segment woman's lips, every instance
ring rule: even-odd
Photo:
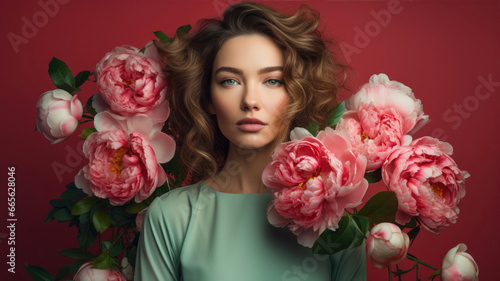
[[[261,130],[268,125],[260,120],[261,119],[255,118],[245,118],[240,120],[236,123],[237,127],[237,128],[243,131],[248,132],[256,132]]]

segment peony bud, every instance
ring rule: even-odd
[[[126,280],[133,280],[134,278],[134,272],[132,267],[128,261],[128,259],[127,257],[123,257],[121,263],[123,275],[124,276]]]
[[[373,266],[380,268],[385,268],[391,264],[395,264],[403,260],[406,256],[409,245],[409,238],[407,234],[402,232],[399,227],[391,223],[380,223],[373,227],[368,237],[366,245],[366,250],[367,256],[370,260]]]
[[[83,116],[83,107],[76,94],[73,96],[69,93],[60,89],[50,91],[46,92],[41,95],[36,105],[37,111],[37,119],[36,117],[37,130],[43,133],[46,138],[50,140],[54,144],[59,142],[70,136],[77,128],[79,119]]]
[[[467,249],[466,245],[462,243],[460,244],[448,251],[448,252],[443,260],[441,277],[443,281],[475,281],[479,280],[478,276],[479,272],[478,266],[471,255],[465,252]]]
[[[82,265],[74,277],[74,281],[127,281],[120,272],[119,270],[112,271],[109,269],[97,269],[92,267],[92,262],[89,262]]]

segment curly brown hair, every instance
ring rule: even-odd
[[[239,3],[225,9],[222,20],[214,19],[204,19],[199,22],[198,30],[192,34],[178,32],[170,44],[166,45],[155,42],[166,64],[165,71],[167,75],[169,100],[172,111],[169,120],[169,127],[174,133],[181,150],[181,157],[184,163],[193,173],[197,180],[215,175],[223,165],[228,152],[228,141],[219,130],[215,117],[209,114],[208,106],[211,102],[210,86],[213,64],[218,51],[227,40],[240,35],[259,34],[271,38],[283,52],[284,63],[283,68],[283,82],[290,99],[281,121],[286,124],[276,144],[286,140],[290,129],[297,126],[305,127],[312,122],[318,123],[321,128],[325,126],[328,111],[338,104],[337,95],[339,87],[336,74],[339,66],[333,58],[332,52],[328,49],[318,28],[319,22],[319,13],[305,5],[301,6],[294,15],[282,14],[269,7],[255,3]]]

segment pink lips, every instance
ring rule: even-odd
[[[236,125],[240,130],[248,132],[255,132],[259,131],[268,125],[260,120],[261,119],[255,118],[245,118],[240,120],[239,120]]]

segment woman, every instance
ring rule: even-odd
[[[275,228],[267,222],[266,209],[272,198],[261,181],[262,171],[270,161],[273,149],[287,137],[291,128],[315,122],[324,125],[327,112],[337,104],[336,94],[338,87],[335,77],[336,65],[317,30],[318,22],[317,13],[303,6],[292,16],[283,15],[265,6],[253,3],[241,3],[227,8],[221,21],[213,19],[203,21],[198,31],[191,35],[180,33],[170,45],[163,48],[162,53],[165,59],[170,103],[172,110],[170,124],[182,149],[181,157],[199,181],[193,185],[176,189],[155,200],[149,208],[144,223],[137,257],[135,280],[366,280],[364,249],[360,248],[340,252],[331,256],[313,256],[310,249],[298,244],[295,236],[287,229]]]

